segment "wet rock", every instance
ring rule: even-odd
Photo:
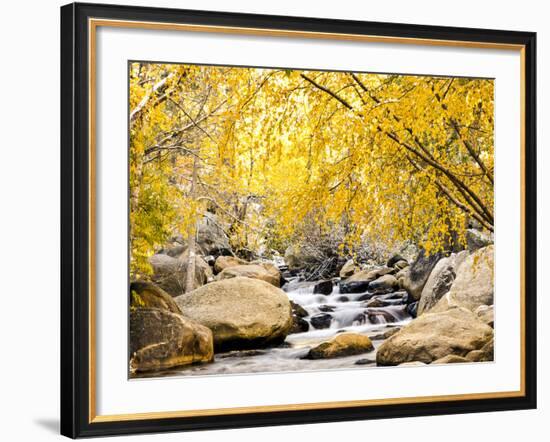
[[[288,297],[283,291],[264,281],[245,277],[237,277],[210,283],[175,299],[183,314],[188,317],[211,329],[214,336],[214,345],[218,351],[237,349],[259,348],[283,342],[292,327],[293,321],[292,309]]]
[[[345,296],[339,296],[337,299],[338,302],[349,302],[349,297]]]
[[[308,316],[308,313],[306,309],[299,304],[292,301],[290,301],[290,302],[292,309],[293,314],[297,316],[298,317],[303,318]]]
[[[327,312],[329,313],[334,312],[335,308],[335,306],[329,305],[322,305],[318,307],[320,312]]]
[[[370,323],[375,324],[380,324],[390,322],[395,322],[396,319],[394,317],[389,311],[382,309],[369,309],[367,313],[367,317]]]
[[[153,308],[135,308],[130,310],[130,369],[132,373],[147,371],[158,370],[201,362],[211,362],[214,357],[212,332],[207,328],[179,314],[165,310]]]
[[[169,311],[174,313],[181,314],[179,307],[171,296],[159,287],[150,282],[142,281],[133,281],[130,285],[130,292],[131,296],[130,301],[131,308],[157,308]]]
[[[479,349],[493,338],[493,329],[480,321],[472,312],[463,308],[455,308],[439,313],[427,313],[415,319],[405,326],[397,333],[382,343],[377,352],[377,365],[397,365],[404,362],[417,361],[429,363],[448,355],[466,356],[470,351]]]
[[[343,333],[337,335],[332,339],[330,341],[324,342],[311,349],[305,358],[308,359],[324,359],[342,357],[360,354],[372,351],[374,348],[370,339],[366,336],[354,333]]]
[[[379,298],[376,298],[372,299],[366,303],[366,307],[375,308],[385,307],[392,304],[390,302],[383,300]]]
[[[418,313],[418,308],[419,302],[417,301],[407,305],[407,312],[411,317],[416,318]]]
[[[309,323],[304,318],[308,316],[308,312],[300,305],[292,301],[290,301],[291,306],[293,315],[293,322],[292,327],[289,334],[300,333],[305,332],[309,330]]]
[[[293,334],[306,332],[309,331],[310,326],[308,322],[304,319],[299,317],[294,317],[293,319],[293,323],[290,331],[289,334]]]
[[[393,276],[388,274],[380,277],[373,281],[369,285],[369,291],[376,294],[380,294],[393,292],[394,290],[398,288],[398,280]]]
[[[324,280],[326,281],[321,281],[314,285],[313,292],[315,294],[331,295],[333,288],[333,282],[330,280]]]
[[[368,289],[371,281],[342,281],[339,286],[340,288],[340,293],[344,294],[357,293],[366,292]]]
[[[311,317],[310,321],[312,326],[317,329],[324,329],[329,328],[332,320],[332,316],[328,313],[321,313]]]

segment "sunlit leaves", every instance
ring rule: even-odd
[[[301,234],[301,226],[314,222],[322,233],[344,224],[341,252],[346,254],[363,241],[415,241],[430,252],[447,248],[451,237],[464,243],[464,230],[468,220],[477,217],[486,228],[492,228],[494,147],[493,142],[494,84],[491,80],[326,72],[134,63],[130,67],[130,111],[149,96],[146,107],[131,129],[130,156],[132,267],[141,273],[148,270],[147,257],[175,231],[183,232],[208,210],[214,210],[236,249],[256,249],[267,245],[281,247]],[[194,155],[200,158],[198,194],[191,198],[189,186]],[[153,89],[162,79],[167,79],[161,91]]]

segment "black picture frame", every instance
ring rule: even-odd
[[[61,8],[61,433],[71,438],[108,435],[247,427],[448,414],[536,408],[536,191],[536,33],[523,32],[323,19],[157,8],[72,3]],[[89,204],[90,198],[88,141],[89,137],[89,31],[88,18],[236,27],[243,28],[288,30],[321,33],[369,35],[386,37],[522,45],[524,53],[524,235],[525,250],[523,255],[525,300],[524,367],[524,392],[523,396],[363,406],[247,413],[210,416],[149,418],[130,420],[95,421],[91,419],[90,376],[90,318],[89,289],[90,277]]]

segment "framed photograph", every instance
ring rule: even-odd
[[[536,191],[535,88],[536,37],[535,33],[91,4],[72,4],[61,7],[61,434],[72,437],[244,427],[536,408]]]

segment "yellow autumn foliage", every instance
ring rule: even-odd
[[[176,231],[185,232],[208,210],[214,211],[224,220],[234,248],[255,248],[266,242],[276,247],[294,236],[305,222],[314,222],[320,232],[330,235],[331,229],[346,224],[339,252],[348,254],[362,241],[413,241],[426,249],[428,253],[446,248],[451,240],[464,243],[465,226],[470,219],[489,231],[493,229],[494,111],[494,85],[493,80],[400,75],[142,63],[130,65],[130,209],[132,272],[137,274],[149,272],[147,258]],[[197,167],[197,192],[190,194],[193,166]]]

